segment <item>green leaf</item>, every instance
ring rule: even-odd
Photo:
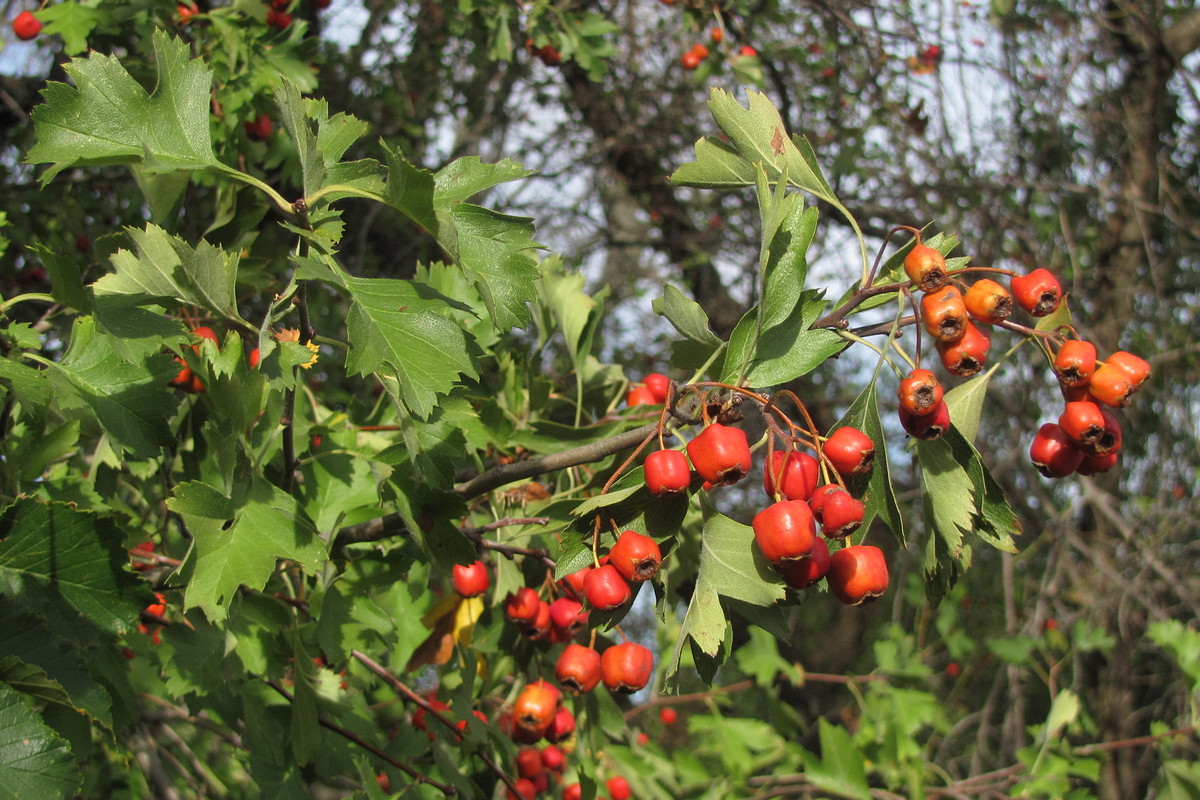
[[[838,202],[833,191],[820,172],[810,148],[804,140],[790,138],[778,110],[764,93],[747,90],[748,108],[741,105],[732,93],[713,87],[708,104],[714,118],[743,159],[752,163],[762,163],[769,180],[776,181],[784,174],[791,183],[831,203]],[[804,144],[805,150],[800,149],[797,144]]]
[[[347,320],[350,348],[346,363],[349,374],[365,375],[378,371],[393,374],[399,385],[399,393],[405,405],[418,417],[427,418],[433,409],[438,395],[449,393],[459,375],[476,376],[470,344],[464,330],[438,313],[451,301],[419,285],[404,281],[384,279],[346,278],[346,285],[351,294],[351,309]]]
[[[164,301],[169,305],[195,305],[221,317],[238,320],[235,289],[239,257],[236,253],[226,253],[203,240],[195,249],[181,239],[152,224],[148,224],[145,230],[127,229],[137,254],[124,249],[118,250],[111,258],[116,273],[104,276],[92,285],[96,296],[122,296],[141,304]]]
[[[784,598],[786,594],[784,587],[755,546],[753,529],[706,508],[706,516],[701,542],[700,562],[694,593],[683,622],[674,652],[666,670],[666,677],[670,678],[676,673],[683,647],[689,638],[707,655],[716,657],[725,638],[726,618],[720,603],[721,595],[759,606],[768,606]]]
[[[527,323],[531,317],[526,304],[537,299],[537,282],[540,277],[536,259],[528,252],[543,247],[531,240],[534,229],[531,219],[507,215],[467,203],[454,203],[448,210],[438,209],[438,241],[470,279],[483,298],[498,330],[507,330]]]
[[[0,800],[26,800],[30,798],[46,799],[73,796],[80,785],[80,774],[67,742],[47,727],[18,692],[6,685],[0,685]]]
[[[387,165],[387,180],[384,195],[385,203],[398,210],[436,236],[438,232],[438,220],[435,214],[433,197],[435,186],[433,174],[408,162],[399,151],[390,151],[385,148],[385,158]]]
[[[106,13],[95,6],[81,2],[66,2],[44,6],[39,10],[37,16],[44,26],[41,33],[45,36],[60,36],[63,42],[63,51],[70,56],[75,56],[87,50],[87,38],[95,27],[106,18]]]
[[[434,204],[440,209],[448,208],[454,203],[464,202],[473,196],[503,183],[521,179],[535,174],[533,170],[528,170],[518,163],[507,159],[497,163],[484,163],[477,155],[456,159],[445,166],[433,176],[434,188],[433,192]]]
[[[84,286],[77,261],[54,252],[38,242],[30,246],[45,266],[51,278],[51,294],[56,301],[80,313],[90,313],[92,305],[91,297]]]
[[[867,781],[863,756],[846,730],[819,718],[820,759],[806,752],[804,756],[806,778],[816,786],[837,796],[854,800],[870,800],[871,792]]]
[[[916,450],[921,469],[922,492],[931,512],[928,529],[944,551],[954,561],[962,564],[966,555],[963,545],[964,534],[972,530],[972,512],[975,505],[973,497],[974,485],[964,468],[955,458],[950,443],[943,437],[930,441],[916,441]],[[927,549],[926,572],[933,572],[936,565],[932,563]]]
[[[168,508],[184,516],[194,540],[185,567],[189,578],[185,594],[185,607],[200,606],[212,621],[224,619],[239,587],[244,585],[253,590],[261,590],[274,571],[278,559],[291,559],[307,570],[316,570],[326,559],[326,550],[314,525],[303,512],[295,498],[262,480],[256,480],[249,486],[231,519],[219,513],[227,508],[220,504],[210,507],[184,500],[197,491],[219,494],[213,487],[200,488],[190,481],[177,487],[177,496],[167,501]]]
[[[879,518],[888,526],[902,548],[906,546],[903,520],[893,491],[889,468],[888,451],[879,415],[876,382],[873,378],[865,387],[833,429],[851,425],[866,434],[875,443],[875,459],[872,469],[867,475],[851,476],[845,482],[852,495],[864,502],[864,518],[861,530],[867,531],[873,519]]]
[[[1065,296],[1061,299],[1057,308],[1050,314],[1036,320],[1035,329],[1039,331],[1047,331],[1052,332],[1063,326],[1070,326],[1072,323],[1072,316]]]
[[[695,161],[680,166],[670,177],[670,181],[681,185],[712,189],[737,188],[754,184],[754,166],[738,152],[734,146],[721,140],[706,137],[698,140],[695,145]]]
[[[948,407],[952,424],[968,442],[973,442],[977,436],[984,402],[991,374],[990,370],[954,387],[944,395],[944,401]]]
[[[786,196],[775,213],[781,216],[769,241],[765,240],[761,258],[765,277],[762,304],[762,332],[784,322],[790,317],[801,298],[807,272],[806,252],[815,232],[818,214],[815,207],[805,208],[799,195]]]
[[[757,387],[774,386],[786,383],[809,372],[849,346],[849,342],[830,329],[811,329],[811,325],[825,305],[820,292],[811,290],[805,292],[789,318],[763,331],[758,341],[747,377],[751,386]]]
[[[1053,701],[1044,727],[1038,737],[1039,741],[1044,742],[1058,737],[1064,728],[1077,720],[1081,709],[1081,704],[1079,696],[1069,689],[1060,689]]]
[[[186,170],[220,166],[212,151],[210,137],[211,73],[200,60],[190,60],[188,44],[157,29],[153,39],[157,77],[155,92],[149,95],[126,71],[117,57],[94,53],[85,59],[75,59],[64,68],[75,84],[49,83],[43,92],[44,102],[32,111],[37,141],[26,156],[30,164],[51,164],[40,177],[44,186],[59,172],[70,167],[118,164],[140,164],[149,171]]]
[[[62,393],[73,397],[90,409],[116,444],[138,457],[153,457],[175,440],[168,422],[180,400],[169,390],[168,381],[179,371],[170,354],[155,354],[135,363],[117,354],[113,337],[96,332],[95,318],[85,317],[77,320],[72,330],[71,344],[61,363],[53,364],[52,379]]]
[[[27,497],[18,500],[0,513],[0,590],[11,597],[25,597],[31,605],[68,606],[97,628],[115,634],[123,633],[135,627],[140,609],[151,601],[146,586],[124,568],[129,559],[124,544],[124,534],[112,521],[61,503],[45,503]]]
[[[665,284],[662,297],[654,300],[652,305],[654,312],[666,318],[680,334],[697,343],[715,348],[720,347],[723,341],[710,330],[708,318],[702,307],[671,284]]]

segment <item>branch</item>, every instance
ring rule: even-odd
[[[496,466],[470,480],[456,485],[455,492],[462,499],[469,500],[484,494],[502,485],[556,470],[593,462],[638,444],[657,429],[657,423],[650,424],[592,443],[538,458]]]

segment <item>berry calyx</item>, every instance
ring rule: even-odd
[[[629,602],[633,596],[627,581],[613,565],[605,564],[590,571],[585,578],[584,593],[589,604],[598,611],[611,611]]]
[[[1089,342],[1080,340],[1067,340],[1060,348],[1055,356],[1054,365],[1054,370],[1061,385],[1071,387],[1087,385],[1096,369],[1096,350],[1094,345]]]
[[[859,528],[863,521],[865,509],[863,503],[849,494],[844,488],[837,484],[828,484],[817,489],[809,503],[810,508],[816,522],[821,525],[823,534],[829,538],[845,538]]]
[[[1013,295],[1016,301],[1026,312],[1035,317],[1045,317],[1057,309],[1062,293],[1061,287],[1056,277],[1048,269],[1039,268],[1024,276],[1014,276],[1011,282]]]
[[[817,538],[809,557],[799,560],[779,562],[773,566],[788,586],[797,590],[803,590],[818,582],[826,576],[829,569],[831,558],[827,543],[823,538]]]
[[[606,649],[601,655],[601,674],[603,682],[611,691],[634,692],[644,688],[649,681],[653,670],[653,654],[649,649],[635,642],[626,641]]]
[[[662,496],[686,492],[691,484],[691,468],[686,454],[680,450],[663,449],[650,453],[644,463],[644,474],[646,486],[653,495]]]
[[[967,310],[960,291],[954,285],[946,285],[941,288],[925,294],[920,303],[921,313],[925,328],[934,339],[940,342],[954,342],[963,337],[967,320]]]
[[[1034,465],[1043,476],[1050,478],[1059,478],[1067,476],[1076,470],[1084,459],[1084,453],[1075,446],[1060,426],[1055,423],[1045,423],[1040,428],[1030,448],[1030,457]]]
[[[927,292],[933,291],[941,287],[946,282],[946,264],[944,256],[937,250],[929,246],[918,243],[909,251],[904,260],[904,270],[909,279],[921,290]]]
[[[619,537],[609,553],[610,562],[625,579],[632,582],[641,582],[649,579],[657,573],[662,559],[660,548],[656,542],[650,537],[632,530],[626,530]]]
[[[806,453],[774,451],[764,472],[764,488],[770,500],[808,500],[819,483],[819,465],[816,459]]]
[[[856,606],[879,597],[887,591],[889,579],[887,564],[880,548],[868,545],[857,545],[844,548],[832,554],[829,571],[826,577],[831,592],[843,603]]]
[[[478,560],[468,565],[455,564],[452,569],[452,585],[456,593],[465,598],[476,597],[485,593],[490,584],[488,572],[485,564]]]
[[[18,14],[12,21],[12,29],[17,38],[24,41],[32,40],[38,36],[42,28],[42,24],[32,12],[26,10]]]
[[[851,426],[844,426],[832,432],[822,447],[823,453],[840,475],[861,475],[870,472],[874,461],[875,447],[873,442],[865,433]]]
[[[976,321],[989,324],[996,324],[1008,318],[1013,311],[1013,301],[1010,292],[1000,284],[990,279],[980,279],[970,286],[964,296],[964,304],[969,315]]]
[[[944,394],[944,390],[934,373],[925,369],[914,369],[909,374],[900,384],[898,394],[901,409],[914,416],[922,416],[933,413],[942,401]]]
[[[556,662],[555,675],[559,683],[574,694],[589,692],[597,686],[601,679],[600,665],[601,657],[597,650],[571,642],[563,651]]]
[[[809,556],[816,541],[816,522],[808,504],[801,500],[785,500],[774,503],[761,511],[753,518],[752,526],[757,544],[766,559],[773,564],[788,560],[802,559]]]
[[[697,473],[714,485],[733,484],[748,474],[751,464],[751,454],[745,432],[737,428],[714,423],[707,427],[686,445],[687,454]]]

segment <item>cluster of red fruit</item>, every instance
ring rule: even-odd
[[[684,69],[689,71],[697,69],[702,62],[709,57],[710,52],[707,46],[702,43],[697,42],[681,58],[681,63]],[[713,27],[710,32],[711,41],[715,45],[720,45],[724,40],[724,29],[720,27]],[[757,56],[757,51],[749,45],[744,45],[737,50],[737,55],[744,57],[750,57]]]
[[[1030,453],[1035,466],[1047,477],[1063,477],[1074,472],[1087,475],[1103,472],[1115,466],[1122,439],[1121,430],[1115,416],[1102,406],[1116,409],[1126,407],[1133,393],[1152,372],[1148,362],[1122,350],[1114,353],[1105,361],[1099,363],[1095,346],[1084,340],[1062,338],[1054,333],[1042,337],[1045,342],[1062,341],[1052,360],[1067,405],[1057,423],[1045,423],[1035,437]],[[984,367],[991,344],[988,326],[1006,322],[1016,305],[1036,319],[1056,312],[1063,298],[1060,282],[1050,271],[1040,267],[1025,275],[1011,275],[1011,292],[991,279],[978,279],[963,291],[948,276],[944,257],[934,248],[921,244],[919,240],[903,261],[907,277],[924,293],[919,306],[924,330],[933,337],[943,366],[951,374],[967,378]],[[951,423],[942,388],[933,372],[918,368],[909,373],[899,386],[900,420],[907,433],[919,439],[937,439]]]
[[[28,41],[37,37],[41,30],[42,24],[32,12],[26,10],[19,13],[12,21],[12,29],[17,38],[24,41]]]
[[[286,10],[292,5],[292,0],[271,0],[266,19],[268,25],[280,31],[286,30],[291,24],[293,20],[292,14]]]
[[[207,390],[201,378],[194,373],[182,356],[175,356],[175,361],[180,365],[180,369],[176,376],[169,381],[169,385],[191,394],[199,394]],[[210,341],[220,348],[220,338],[213,329],[207,326],[198,326],[191,331],[197,339]],[[256,368],[260,361],[260,349],[256,347],[249,352],[248,360],[250,368]],[[191,345],[193,353],[199,356],[202,342]]]
[[[1098,361],[1095,346],[1085,340],[1071,339],[1062,344],[1054,358],[1054,367],[1066,405],[1057,423],[1049,422],[1042,425],[1035,437],[1030,450],[1031,460],[1045,477],[1064,477],[1072,473],[1091,475],[1107,471],[1116,465],[1122,442],[1122,433],[1117,419],[1108,409],[1124,408],[1130,401],[1132,395],[1151,373],[1151,367],[1146,361],[1125,351],[1114,352],[1103,362]]]

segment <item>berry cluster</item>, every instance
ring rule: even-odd
[[[826,438],[793,424],[771,400],[735,387],[721,387],[762,403],[768,424],[768,454],[763,472],[763,487],[772,503],[755,516],[752,527],[758,548],[790,587],[800,590],[826,579],[833,594],[852,606],[880,596],[888,586],[887,566],[881,550],[871,545],[842,546],[831,555],[827,541],[844,542],[864,522],[864,504],[847,489],[843,479],[870,473],[876,448],[870,437],[850,425],[836,429]],[[680,450],[661,447],[644,459],[644,480],[649,491],[656,496],[684,493],[691,489],[693,472],[702,479],[704,489],[736,483],[752,471],[752,453],[744,430],[712,420]],[[777,435],[787,442],[787,450],[772,449]],[[809,416],[796,397],[784,392],[796,402],[807,420]],[[674,388],[668,384],[664,403],[672,397]],[[633,390],[627,401],[639,401]],[[802,451],[802,447],[812,448],[814,455]]]
[[[536,46],[533,38],[526,39],[526,50],[531,54],[541,60],[544,65],[551,67],[560,65],[563,59],[560,51],[552,45],[548,43],[541,46]]]
[[[948,271],[942,253],[920,242],[920,234],[904,260],[905,275],[922,295],[919,314],[924,332],[933,338],[943,366],[950,374],[966,378],[979,372],[985,366],[991,341],[989,326],[1001,325],[1035,337],[1051,359],[1066,405],[1057,422],[1043,423],[1029,451],[1034,464],[1045,477],[1063,477],[1076,472],[1086,476],[1109,470],[1116,464],[1123,436],[1117,419],[1108,409],[1122,409],[1151,372],[1150,364],[1135,355],[1119,350],[1100,363],[1095,346],[1079,338],[1071,326],[1061,326],[1066,331],[1039,331],[1008,322],[1016,304],[1033,318],[1044,318],[1056,312],[1064,299],[1060,282],[1047,268],[1037,268],[1025,276],[993,268],[965,268],[957,273],[984,271],[1010,275],[1011,291],[987,277],[965,286]],[[899,418],[906,431],[915,438],[928,440],[941,436],[951,423],[942,388],[933,372],[917,367],[901,381],[899,389]]]

